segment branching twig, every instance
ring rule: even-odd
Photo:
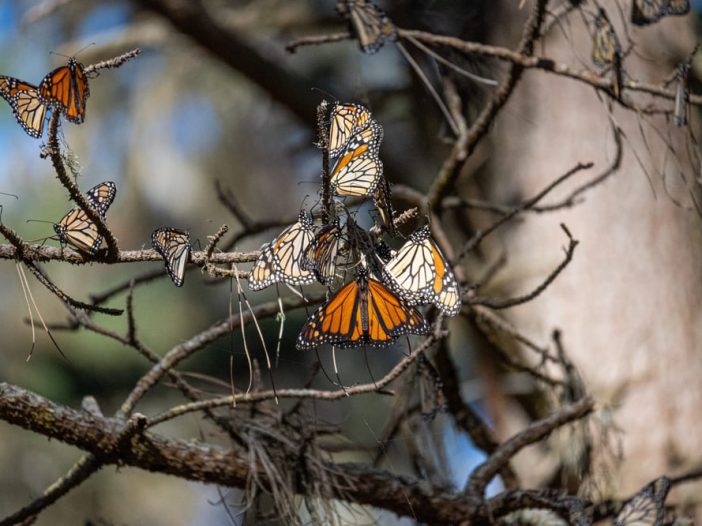
[[[213,341],[230,332],[231,328],[239,327],[243,323],[250,323],[252,319],[252,313],[247,313],[243,319],[238,315],[234,315],[232,320],[228,319],[216,323],[209,328],[170,350],[138,382],[123,405],[121,409],[125,414],[129,414],[136,405],[151,388],[180,362]],[[264,315],[275,315],[279,309],[278,301],[261,304],[253,309],[253,314],[258,318]],[[295,298],[282,300],[286,310],[297,308],[305,304],[305,300]],[[323,298],[316,298],[312,301],[319,301]]]
[[[15,232],[5,225],[0,224],[0,232],[4,237],[10,241],[15,250],[16,259],[23,262],[38,280],[51,292],[66,304],[73,306],[73,307],[115,316],[119,316],[124,312],[120,309],[106,308],[88,304],[74,299],[69,296],[53,283],[31,260],[27,259],[26,254],[28,253],[27,246]]]
[[[493,453],[499,445],[488,426],[473,410],[470,405],[464,402],[460,389],[460,381],[448,351],[448,347],[443,342],[439,346],[436,356],[436,365],[443,383],[442,388],[445,397],[448,411],[452,415],[457,426],[467,433],[474,445],[488,454]],[[516,485],[517,477],[509,465],[505,464],[501,470],[503,481],[508,488]]]
[[[460,261],[463,257],[478,246],[482,240],[494,231],[525,210],[533,206],[555,188],[573,175],[580,171],[590,169],[594,163],[580,163],[555,180],[530,199],[515,207],[510,211],[484,230],[477,231],[474,235],[463,247],[455,259],[456,261]]]
[[[135,48],[119,56],[90,65],[85,68],[85,72],[89,74],[103,69],[111,69],[119,67],[129,60],[136,57],[142,53],[141,49]]]
[[[126,263],[162,261],[162,256],[152,249],[120,251],[112,258],[104,256],[99,252],[89,260],[81,253],[70,248],[61,248],[24,243],[23,248],[23,257],[25,261],[61,261],[73,264],[98,263]],[[219,252],[209,257],[209,262],[219,264],[242,263],[255,261],[259,255],[259,250],[249,252]],[[0,244],[0,259],[17,259],[16,247],[12,245]],[[196,251],[191,253],[190,262],[196,266],[204,266],[208,261],[206,251]],[[129,287],[127,282],[121,290],[125,290]],[[162,274],[158,274],[146,279],[147,281]]]
[[[569,242],[568,246],[565,250],[565,255],[563,261],[550,273],[548,277],[533,290],[525,295],[507,299],[499,300],[484,298],[473,298],[467,302],[472,305],[480,305],[494,309],[504,309],[516,306],[521,305],[534,299],[542,293],[557,277],[568,265],[572,260],[575,249],[579,242],[572,237],[565,225],[561,224],[561,227],[568,237]]]
[[[325,391],[313,389],[287,389],[272,391],[255,391],[247,393],[239,393],[213,399],[181,405],[151,419],[149,425],[152,426],[192,412],[219,407],[243,403],[255,403],[276,398],[309,399],[330,401],[344,399],[350,396],[380,391],[386,386],[401,375],[418,357],[433,345],[435,339],[434,335],[429,335],[421,345],[395,365],[384,377],[371,383],[342,388],[335,390]]]
[[[482,496],[487,485],[503,466],[522,449],[527,446],[543,439],[556,429],[572,421],[582,418],[594,410],[594,403],[591,398],[586,397],[570,405],[561,407],[553,414],[528,426],[525,430],[514,436],[499,446],[486,461],[475,469],[468,482],[466,490],[469,495]]]
[[[442,200],[455,183],[459,176],[465,162],[472,153],[480,141],[487,133],[491,124],[509,99],[521,77],[524,67],[513,62],[505,79],[500,83],[491,99],[469,129],[461,134],[455,144],[450,155],[442,166],[429,192],[427,200],[428,208],[434,211],[438,211]],[[546,0],[536,0],[531,15],[525,26],[521,41],[518,47],[518,54],[530,55],[533,51],[534,41],[538,36],[545,12]]]
[[[100,215],[91,205],[67,173],[62,158],[58,138],[58,129],[61,112],[54,111],[49,121],[48,144],[47,149],[57,176],[60,181],[68,191],[71,198],[81,209],[95,225],[98,231],[99,235],[103,237],[108,247],[107,259],[113,261],[118,257],[119,251],[115,237],[109,229]]]

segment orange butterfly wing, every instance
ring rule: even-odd
[[[39,138],[42,136],[45,119],[48,108],[46,103],[40,95],[37,87],[15,78],[6,76],[0,76],[0,95],[8,101],[18,122],[29,135],[35,138]]]
[[[429,329],[428,324],[421,313],[396,296],[379,282],[362,274],[356,280],[346,285],[330,300],[313,314],[303,328],[297,339],[297,348],[301,350],[313,348],[326,343],[345,348],[367,345],[378,348],[386,347],[403,334],[425,334]]]
[[[398,337],[405,334],[425,334],[429,329],[426,319],[418,310],[410,306],[379,282],[373,279],[368,279],[368,295],[367,299],[368,311],[367,315],[368,323],[368,335],[371,343],[383,346],[389,344]]]
[[[87,76],[82,65],[73,58],[69,58],[68,65],[57,68],[44,77],[40,85],[40,94],[45,100],[58,106],[65,115],[67,119],[79,125],[85,120],[86,102],[90,93]]]
[[[362,329],[359,304],[360,299],[358,281],[353,281],[344,286],[329,302],[319,308],[317,312],[312,315],[299,334],[296,347],[301,350],[315,348],[323,343],[339,344],[345,341],[357,340],[361,337],[359,333]]]
[[[341,153],[353,135],[357,134],[370,122],[371,116],[370,112],[362,105],[352,104],[336,104],[332,110],[330,117],[329,140],[329,155],[334,158]]]

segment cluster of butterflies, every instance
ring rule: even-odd
[[[600,7],[594,22],[594,35],[591,55],[592,61],[599,69],[611,68],[614,75],[613,86],[612,90],[615,97],[620,98],[622,83],[622,61],[623,57],[621,45],[616,33],[604,9]],[[690,10],[690,0],[631,0],[631,22],[636,25],[641,26],[652,24],[666,16],[681,16],[687,14]]]
[[[355,269],[355,278],[337,290],[328,301],[309,317],[297,339],[297,349],[311,349],[323,344],[331,344],[341,348],[364,346],[386,347],[405,334],[426,334],[430,327],[416,305],[432,304],[446,316],[455,316],[461,308],[460,291],[452,270],[431,236],[429,227],[425,226],[414,232],[399,250],[393,251],[380,237],[360,227],[348,212],[342,219],[343,205],[329,211],[330,215],[318,227],[311,212],[302,209],[296,223],[287,227],[270,242],[261,246],[261,252],[248,277],[251,290],[259,290],[279,282],[297,286],[318,282],[333,288],[343,271]],[[334,196],[354,196],[375,199],[387,233],[394,232],[393,215],[389,197],[389,187],[382,173],[382,165],[378,155],[383,130],[365,107],[355,104],[335,104],[330,112],[328,147],[331,168],[329,184]]]
[[[48,110],[60,111],[70,122],[80,124],[85,120],[86,102],[90,94],[87,74],[83,65],[71,57],[68,61],[67,65],[56,68],[45,76],[38,86],[10,76],[0,76],[0,95],[8,102],[12,109],[15,117],[26,133],[35,138],[41,138]]]

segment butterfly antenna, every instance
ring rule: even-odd
[[[51,51],[49,51],[49,55],[54,55],[62,57],[68,59],[72,58],[71,57],[53,50]]]
[[[253,366],[250,353],[249,351],[245,334],[245,326],[243,312],[243,308],[242,295],[245,298],[239,278],[238,268],[234,262],[231,267],[234,269],[237,283],[237,287],[239,312],[244,351],[247,361],[249,376],[249,382],[246,391],[247,395],[250,391],[253,383]],[[233,319],[231,316],[231,301],[230,303],[230,332],[233,332]],[[232,349],[233,351],[233,344]]]
[[[336,356],[336,346],[332,345],[332,355],[334,370],[336,377],[338,381],[338,384],[344,392],[347,397],[349,397],[350,396],[346,390],[346,389],[340,377],[337,365]]]
[[[78,50],[73,56],[74,57],[78,56],[81,53],[87,49],[91,47],[96,45],[96,43],[95,42],[91,42],[86,45]]]
[[[460,133],[458,127],[445,104],[420,67],[402,44],[398,42],[397,47],[422,81],[429,92],[436,102],[447,121],[453,132],[457,137]]]
[[[36,344],[36,336],[33,315],[29,301],[22,274],[20,270],[20,263],[16,261],[16,269],[19,277],[19,281],[23,292],[26,304],[28,309],[31,329],[32,333],[32,344],[26,360],[28,363],[31,358]]]
[[[19,198],[19,196],[15,194],[3,192],[0,192],[0,195],[3,195],[13,197],[18,200]]]
[[[67,359],[67,356],[65,355],[56,341],[44,320],[38,307],[35,301],[27,280],[26,275],[23,268],[19,266],[19,270],[25,282],[30,300],[36,311],[42,325],[45,331],[52,342],[56,348],[63,358]]]

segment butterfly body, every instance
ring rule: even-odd
[[[39,88],[41,97],[54,106],[58,107],[68,120],[77,124],[84,122],[86,107],[86,101],[90,94],[87,76],[84,70],[84,66],[71,57],[66,65],[55,69],[43,78]]]
[[[394,294],[381,283],[361,272],[357,278],[340,289],[331,299],[309,318],[298,337],[297,344],[298,350],[314,348],[322,344],[330,344],[343,348],[363,346],[382,348],[391,344],[400,336],[406,334],[426,334],[429,329],[428,323],[422,314]]]
[[[76,206],[69,210],[63,218],[53,226],[61,244],[68,244],[83,252],[94,255],[102,244],[102,236],[100,236],[96,225],[80,207]],[[99,184],[92,188],[86,193],[89,204],[98,212],[102,219],[105,219],[107,211],[116,196],[116,185],[112,182],[108,181]]]
[[[676,94],[674,104],[673,122],[679,127],[683,127],[687,125],[688,119],[687,119],[689,100],[689,95],[688,80],[690,65],[689,63],[683,63],[678,66],[678,76],[676,88]]]
[[[343,241],[340,224],[338,219],[329,224],[322,227],[315,236],[311,244],[307,247],[302,256],[301,267],[303,270],[312,271],[320,283],[324,284],[328,284],[332,282],[336,276],[336,260],[343,245]]]
[[[190,256],[191,248],[188,232],[168,227],[163,227],[155,230],[152,234],[152,246],[164,259],[166,269],[174,284],[178,287],[183,286],[186,266]]]

